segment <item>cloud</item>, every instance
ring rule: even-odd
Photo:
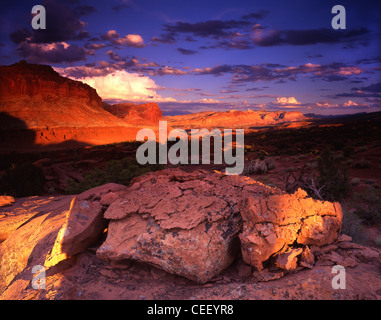
[[[269,106],[274,108],[275,109],[296,109],[301,107],[301,104],[295,97],[291,96],[289,97],[276,97],[276,100],[272,102],[269,103]]]
[[[106,52],[106,56],[107,55],[109,56],[111,60],[116,61],[121,61],[124,59],[122,58],[117,54],[114,51],[110,50]]]
[[[188,71],[184,71],[180,69],[167,66],[164,66],[150,72],[148,72],[152,75],[157,75],[161,76],[168,75],[186,75],[190,73]]]
[[[379,83],[373,83],[367,86],[358,88],[352,88],[352,90],[356,90],[356,91],[376,93],[381,93],[381,82],[377,82]]]
[[[126,9],[130,7],[129,5],[124,3],[125,4],[122,4],[112,7],[112,9],[114,12],[115,13],[119,13],[122,9]]]
[[[247,20],[254,19],[258,19],[256,20],[262,19],[268,15],[269,13],[269,11],[264,10],[260,10],[257,12],[253,12],[242,16],[242,19]]]
[[[96,8],[92,6],[86,5],[78,5],[78,6],[74,8],[74,12],[79,16],[89,15],[90,14],[94,12],[97,12]]]
[[[105,34],[101,35],[101,38],[106,41],[110,41],[112,44],[120,46],[145,47],[144,46],[144,42],[141,36],[136,34],[129,34],[122,37],[114,30],[110,30],[105,33]]]
[[[37,63],[51,63],[72,62],[84,60],[86,59],[87,51],[83,48],[76,45],[72,45],[65,42],[43,43],[36,43],[22,42],[17,49],[21,57],[27,58],[30,62]]]
[[[274,103],[281,105],[285,105],[289,104],[300,105],[300,102],[298,101],[293,97],[277,97],[276,102]]]
[[[159,36],[160,37],[155,36],[151,38],[151,41],[154,42],[162,43],[167,44],[172,44],[177,42],[177,38],[175,33],[173,32],[167,32],[169,33],[164,33]]]
[[[86,83],[96,89],[98,94],[104,99],[113,100],[140,101],[157,100],[161,97],[156,93],[155,88],[158,87],[154,81],[148,77],[142,76],[137,73],[129,73],[123,70],[118,70],[106,75],[93,76],[82,78],[79,80]]]
[[[342,93],[336,94],[333,98],[345,97],[349,98],[380,98],[381,96],[381,82],[376,82],[378,83],[373,83],[367,86],[361,87],[355,87],[350,90],[353,92],[346,93]]]
[[[49,63],[72,62],[85,60],[87,55],[95,54],[93,49],[81,47],[67,42],[74,40],[84,40],[90,37],[89,32],[85,30],[86,22],[82,21],[81,17],[97,11],[93,6],[86,5],[82,5],[77,1],[72,1],[64,4],[55,0],[44,0],[41,4],[46,8],[46,14],[47,28],[34,30],[29,23],[28,28],[21,28],[9,34],[10,38],[14,43],[18,44],[17,51],[21,57],[26,58],[31,62],[38,63]]]
[[[359,104],[354,102],[350,100],[342,105],[345,107],[358,106]]]
[[[86,23],[81,20],[81,16],[88,14],[95,11],[95,8],[91,6],[85,6],[81,5],[73,8],[61,2],[50,0],[46,0],[42,2],[46,10],[46,19],[48,26],[45,30],[41,29],[35,30],[29,26],[30,30],[25,28],[16,30],[10,34],[10,38],[14,43],[18,44],[26,41],[30,43],[49,43],[73,40],[82,40],[88,38],[89,34],[85,29]]]
[[[351,100],[346,101],[348,102],[340,103],[333,103],[325,101],[319,102],[314,103],[316,104],[309,104],[311,108],[326,109],[350,109],[355,110],[372,109],[376,109],[378,105],[371,103],[365,103],[355,102]]]
[[[197,53],[197,51],[187,49],[181,48],[177,48],[177,52],[178,50],[181,54],[186,55],[193,55]]]
[[[342,43],[362,39],[360,38],[370,33],[367,28],[362,28],[346,30],[342,30],[338,32],[332,29],[325,28],[300,30],[271,30],[261,26],[257,25],[257,27],[253,28],[252,39],[255,45],[264,47],[284,45],[292,45],[297,46],[308,45],[312,45],[320,43]]]
[[[82,66],[62,68],[54,68],[60,75],[84,82],[97,90],[97,92],[102,99],[114,102],[128,101],[135,102],[146,102],[150,101],[157,102],[165,102],[178,103],[177,100],[171,97],[163,97],[155,91],[162,89],[154,80],[147,76],[142,76],[141,74],[137,73],[128,72],[124,70],[112,70],[107,62],[100,62],[96,69],[92,66]],[[102,70],[101,66],[105,67]]]
[[[140,48],[146,47],[145,46],[143,39],[140,35],[136,34],[129,34],[122,37],[114,30],[109,30],[109,31],[101,36],[102,40],[109,41],[113,44],[117,46],[122,46]]]
[[[101,49],[107,46],[105,45],[107,44],[101,43],[87,43],[85,46],[86,49],[92,50],[96,50]]]
[[[194,23],[190,23],[178,21],[173,24],[165,24],[163,28],[165,32],[174,34],[178,33],[189,34],[199,37],[204,37],[223,38],[232,34],[230,30],[240,28],[247,26],[251,24],[249,21],[243,20],[209,20],[207,21]]]

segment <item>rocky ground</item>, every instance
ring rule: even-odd
[[[187,173],[177,170],[166,170],[136,178],[130,188],[115,184],[108,184],[77,195],[21,198],[3,198],[0,216],[0,299],[246,299],[381,299],[381,271],[380,250],[374,247],[365,247],[351,241],[351,237],[341,234],[336,223],[341,221],[340,208],[331,203],[312,200],[301,193],[290,195],[245,177],[231,177],[203,172]],[[36,265],[44,266],[46,274],[45,289],[35,290],[33,286]],[[337,265],[345,267],[345,289],[336,289],[331,285],[337,275],[332,268]],[[190,202],[199,207],[193,220],[181,219],[182,209],[191,209]],[[176,199],[171,209],[163,211],[159,201],[166,201],[169,189]],[[196,190],[194,184],[199,182],[206,185]],[[196,258],[187,261],[184,251]],[[198,273],[192,270],[193,261],[198,267]],[[180,244],[186,236],[190,240]],[[251,247],[258,253],[251,255]],[[213,244],[204,242],[213,239]],[[225,258],[218,259],[222,252]],[[146,196],[135,197],[139,193]],[[209,206],[211,200],[215,206]],[[229,225],[238,227],[229,229]]]

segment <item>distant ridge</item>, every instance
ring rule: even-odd
[[[305,116],[300,112],[296,111],[289,112],[281,111],[254,111],[250,109],[246,111],[240,111],[232,110],[223,112],[221,111],[208,111],[183,115],[170,116],[162,117],[173,127],[179,127],[184,129],[205,127],[206,128],[239,128],[248,129],[254,127],[262,127],[272,125],[278,125],[289,124],[299,122],[305,122],[309,120],[309,118]]]

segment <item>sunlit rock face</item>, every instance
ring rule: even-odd
[[[233,110],[224,112],[218,111],[215,112],[209,111],[185,115],[169,116],[162,118],[167,121],[169,125],[175,128],[179,127],[187,129],[192,128],[242,128],[246,129],[274,125],[289,125],[299,123],[302,125],[309,119],[300,112],[296,111],[291,112],[279,111],[254,111],[250,109],[246,111],[241,111]]]
[[[14,205],[1,209],[2,217],[0,221],[0,295],[11,282],[18,282],[20,286],[25,288],[29,285],[33,267],[39,265],[49,269],[85,250],[97,240],[104,230],[107,223],[103,216],[104,206],[108,205],[113,195],[125,189],[126,186],[110,183],[86,191],[76,196],[38,197],[20,198]]]
[[[121,193],[119,199],[113,202],[105,213],[105,218],[110,219],[107,239],[97,251],[98,257],[117,261],[130,259],[149,263],[168,272],[180,275],[201,283],[207,282],[229,266],[241,249],[244,261],[258,270],[263,270],[263,264],[280,255],[291,252],[291,261],[287,264],[287,258],[280,257],[278,264],[289,270],[296,267],[299,254],[308,254],[308,246],[322,246],[333,242],[337,238],[341,228],[342,214],[340,205],[336,203],[317,201],[307,197],[306,193],[301,190],[290,196],[279,189],[267,186],[248,177],[236,176],[228,176],[218,173],[209,173],[201,170],[190,173],[177,169],[167,169],[136,178],[129,189]]]
[[[142,128],[125,121],[104,110],[101,99],[94,88],[81,82],[62,77],[49,66],[45,65],[29,64],[25,62],[20,62],[12,65],[0,67],[0,120],[1,124],[0,143],[9,144],[45,144],[60,143],[70,141],[78,141],[90,144],[101,144],[131,140],[135,139],[137,131]]]
[[[161,120],[162,116],[162,112],[157,104],[158,103],[149,103],[141,104],[137,105],[133,103],[122,103],[116,104],[111,105],[105,104],[104,109],[119,118],[129,123],[141,123],[156,124]]]

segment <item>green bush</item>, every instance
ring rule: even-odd
[[[351,212],[350,211],[343,208],[343,215],[342,228],[341,232],[351,237],[354,242],[362,244],[365,244],[368,239],[366,235],[364,227],[361,220],[355,213]]]
[[[89,189],[111,182],[126,185],[128,185],[133,178],[152,171],[160,170],[163,166],[159,165],[141,165],[136,162],[136,159],[126,158],[119,160],[109,160],[104,168],[96,168],[91,172],[85,175],[83,181],[78,182],[68,179],[67,184],[68,186],[65,191],[66,194],[77,194]]]
[[[354,213],[362,220],[365,225],[375,225],[381,223],[381,197],[379,192],[374,188],[370,186],[364,193],[360,193],[354,194],[354,199],[358,205]]]
[[[32,196],[41,194],[43,191],[45,183],[45,178],[42,169],[30,163],[23,164],[13,164],[7,169],[5,173],[0,179],[0,194],[6,194],[11,195],[17,197]]]
[[[318,176],[318,185],[322,187],[321,195],[324,200],[335,201],[341,200],[346,197],[349,191],[350,186],[347,174],[346,168],[341,166],[340,162],[335,159],[333,152],[329,149],[325,149],[322,153],[318,160],[317,170]]]

